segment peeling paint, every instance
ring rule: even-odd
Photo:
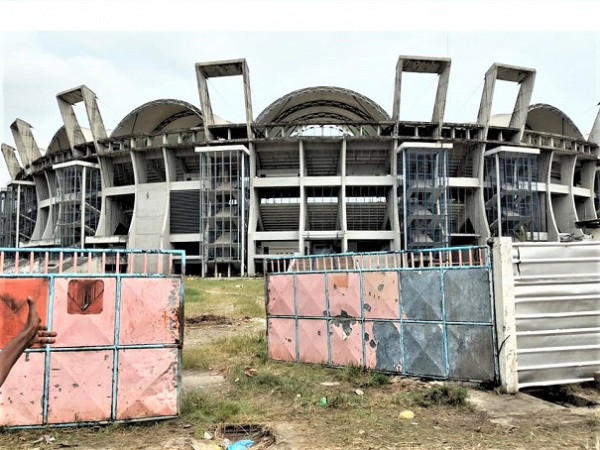
[[[400,332],[393,323],[385,322],[377,322],[373,324],[373,330],[374,338],[377,342],[376,357],[376,369],[384,371],[397,371],[398,366],[401,366],[401,360],[402,356],[401,345]]]

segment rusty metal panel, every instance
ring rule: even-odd
[[[533,243],[513,244],[513,259],[515,314],[517,337],[517,361],[518,387],[554,385],[591,381],[595,372],[600,371],[600,242],[571,242],[567,243]]]
[[[52,347],[58,348],[63,347],[78,347],[108,345],[114,345],[115,302],[116,296],[116,279],[106,278],[90,280],[94,284],[82,285],[82,279],[55,278],[54,283],[53,318],[54,329],[60,329],[60,337]],[[91,308],[85,308],[85,301],[78,304],[79,299],[71,294],[82,294],[82,292],[73,292],[75,286],[85,286],[96,290],[96,294],[102,291],[102,295],[97,295],[91,303]],[[97,305],[101,305],[103,309],[99,310]]]
[[[268,353],[269,357],[275,360],[288,361],[296,361],[296,321],[292,318],[269,318],[267,322],[268,344]]]
[[[46,325],[49,280],[44,278],[4,278],[0,277],[0,348],[3,348],[23,327],[27,319],[28,310],[27,307],[27,297],[30,296],[35,300],[43,325]]]
[[[144,418],[160,416],[172,416],[177,414],[178,406],[177,386],[178,382],[178,351],[174,348],[146,348],[144,349],[127,349],[119,350],[117,405],[117,419],[123,419]]]
[[[359,273],[346,273],[348,272],[334,273],[327,273],[327,292],[329,303],[329,315],[333,317],[337,316],[346,317],[362,317],[360,279]]]
[[[119,345],[178,343],[180,338],[180,326],[179,319],[181,280],[172,278],[160,279],[126,278],[121,281],[121,302],[119,336]]]

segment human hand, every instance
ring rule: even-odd
[[[27,298],[28,308],[29,308],[27,321],[24,328],[24,331],[29,338],[27,347],[37,344],[45,345],[46,344],[51,344],[55,342],[56,332],[48,332],[46,326],[41,325],[41,318],[40,318],[35,305],[35,301],[30,297]]]

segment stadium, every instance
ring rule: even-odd
[[[568,241],[588,239],[600,215],[600,114],[588,136],[583,134],[569,117],[554,105],[530,103],[536,76],[535,69],[494,63],[485,74],[479,111],[472,123],[449,123],[444,120],[451,64],[450,58],[400,56],[396,66],[392,114],[364,95],[341,87],[319,86],[297,90],[275,100],[255,117],[252,109],[250,75],[245,59],[195,64],[200,107],[176,99],[160,99],[143,104],[124,116],[112,131],[105,128],[94,91],[84,85],[56,94],[63,125],[55,134],[45,151],[38,147],[28,123],[18,118],[10,126],[15,145],[2,144],[2,152],[12,179],[0,195],[0,243],[1,247],[175,249],[186,250],[187,272],[210,276],[254,276],[266,272],[265,259],[279,255],[411,250],[484,244],[494,236],[509,236],[516,241]],[[407,73],[436,75],[437,87],[430,121],[402,121],[402,77]],[[212,112],[210,77],[240,77],[244,94],[245,123],[232,123]],[[496,81],[512,82],[519,88],[512,113],[491,116]],[[80,125],[73,107],[82,103],[88,122]]]

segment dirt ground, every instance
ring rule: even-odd
[[[251,449],[398,449],[402,448],[427,449],[555,449],[564,448],[600,450],[600,409],[596,407],[568,407],[544,401],[525,394],[515,396],[501,395],[493,391],[470,389],[470,407],[456,408],[413,408],[414,418],[402,419],[397,409],[385,408],[361,419],[360,411],[342,410],[326,414],[299,414],[292,408],[284,417],[261,424],[269,435],[261,445],[256,445]],[[71,448],[79,450],[103,449],[108,450],[197,450],[208,449],[207,444],[216,442],[204,440],[191,420],[181,419],[128,426],[116,425],[103,427],[8,431],[0,431],[0,448],[41,450],[46,449]],[[187,318],[184,346],[200,346],[230,334],[265,331],[265,319],[230,319],[215,315]],[[183,384],[184,392],[196,389],[226,393],[228,381],[224,374],[210,369],[184,371]],[[385,397],[427,382],[397,377],[389,384],[368,393],[376,403],[377,396]]]

